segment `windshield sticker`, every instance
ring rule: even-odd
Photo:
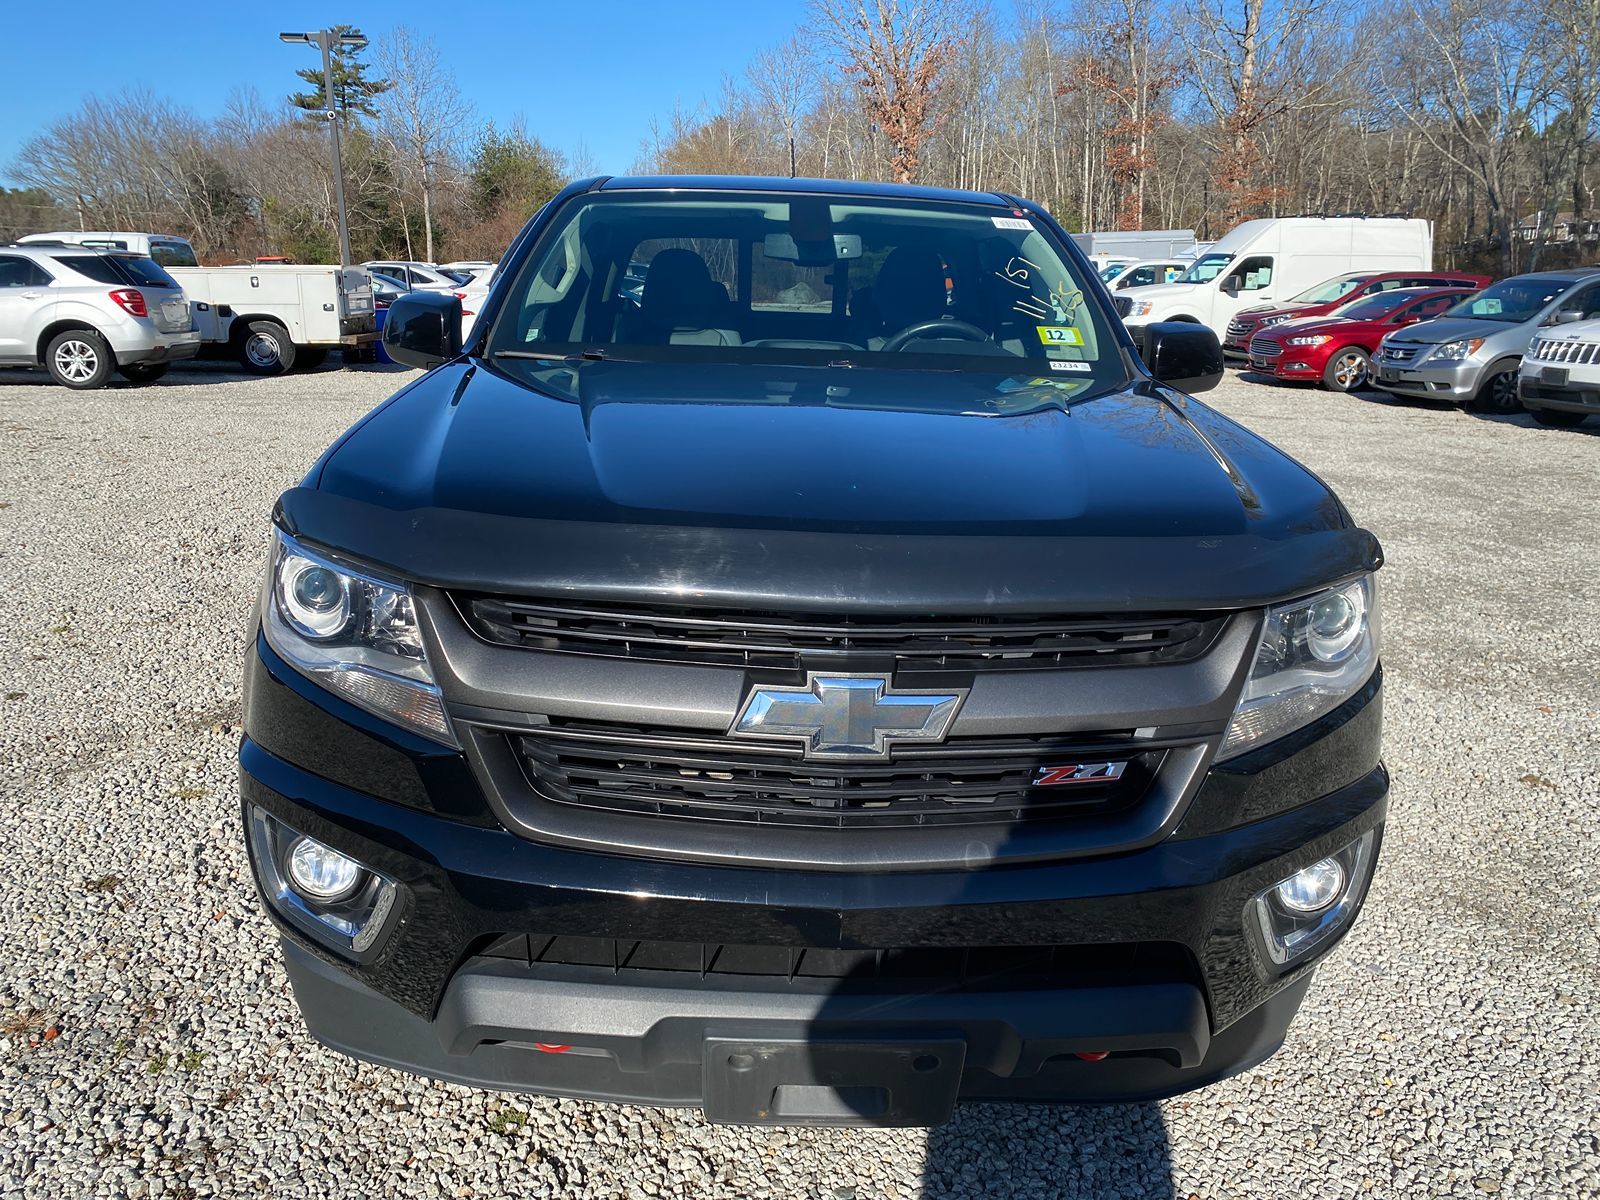
[[[1032,231],[1033,227],[1031,221],[1023,218],[1011,217],[997,217],[992,217],[994,226],[1001,229]]]
[[[1053,371],[1074,372],[1092,372],[1092,365],[1088,362],[1073,360],[1069,361],[1050,361],[1050,367]]]
[[[1078,329],[1068,326],[1056,326],[1041,325],[1035,327],[1041,342],[1047,345],[1072,346],[1081,347],[1083,343],[1083,336]]]
[[[1018,290],[1020,294],[1014,294],[1013,311],[1033,320],[1061,322],[1074,320],[1073,314],[1082,305],[1082,293],[1065,282],[1053,287],[1039,266],[1020,256],[1013,256],[1003,269],[995,272],[995,276]]]

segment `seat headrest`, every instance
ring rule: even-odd
[[[901,246],[893,250],[884,261],[872,285],[873,299],[883,319],[885,332],[893,332],[919,322],[936,319],[945,314],[946,305],[945,272],[941,257],[931,249],[914,246]]]
[[[725,294],[712,279],[707,264],[699,254],[684,248],[668,248],[657,253],[649,264],[641,298],[641,312],[651,322],[668,328],[699,329],[714,326],[718,304]]]

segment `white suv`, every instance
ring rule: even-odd
[[[1566,428],[1575,427],[1591,415],[1600,415],[1600,319],[1555,326],[1539,333],[1521,359],[1517,384],[1517,397],[1537,422],[1548,426]]]
[[[105,385],[114,370],[133,382],[150,382],[165,373],[170,362],[195,356],[201,342],[181,287],[156,262],[140,254],[72,245],[38,243],[0,246],[0,366],[44,367],[57,383],[79,390]]]

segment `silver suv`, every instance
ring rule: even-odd
[[[1469,404],[1482,413],[1509,414],[1523,411],[1517,395],[1518,364],[1537,333],[1544,328],[1600,316],[1600,270],[1591,267],[1521,275],[1504,279],[1454,306],[1440,317],[1387,334],[1373,359],[1373,384],[1396,395],[1425,397]]]
[[[75,390],[104,386],[113,371],[136,383],[158,379],[173,361],[195,356],[201,341],[180,285],[159,265],[141,254],[64,244],[34,243],[26,245],[0,245],[0,366],[44,367],[56,382]]]

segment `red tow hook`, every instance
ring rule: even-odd
[[[1096,1062],[1106,1059],[1109,1055],[1110,1051],[1083,1051],[1079,1052],[1075,1052],[1078,1058],[1085,1061]]]
[[[534,1043],[534,1048],[544,1053],[557,1054],[564,1053],[570,1050],[570,1044],[564,1044]]]

